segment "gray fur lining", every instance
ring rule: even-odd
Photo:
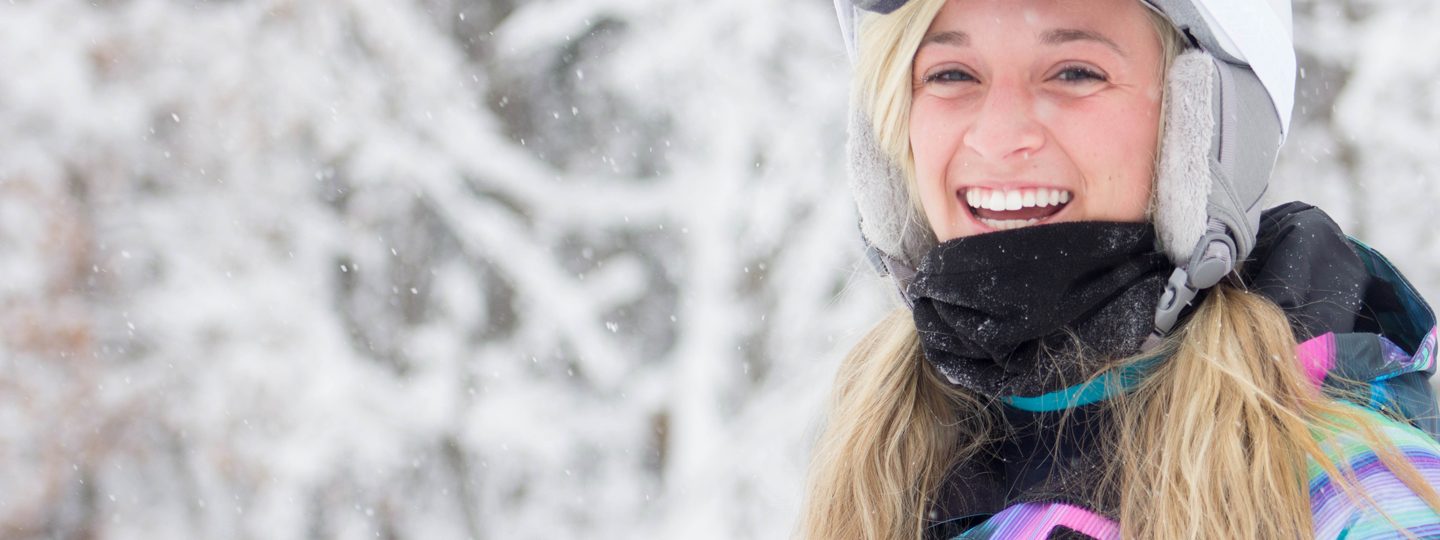
[[[1176,265],[1187,263],[1197,243],[1206,232],[1208,197],[1212,187],[1211,153],[1215,127],[1213,98],[1215,69],[1213,57],[1203,52],[1192,50],[1178,56],[1170,68],[1165,101],[1165,126],[1160,146],[1161,152],[1157,172],[1155,223],[1160,246]]]
[[[906,191],[904,174],[883,151],[876,141],[870,118],[856,105],[852,111],[847,152],[850,158],[850,182],[860,215],[862,233],[869,243],[896,261],[913,270],[921,259],[937,242],[924,216],[915,211]],[[891,269],[892,276],[898,273]]]

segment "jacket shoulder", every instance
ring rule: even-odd
[[[1392,413],[1404,418],[1435,440],[1440,442],[1440,409],[1430,379],[1435,369],[1437,351],[1440,347],[1440,329],[1431,327],[1409,352],[1385,336],[1361,333],[1321,335],[1301,344],[1297,350],[1297,357],[1313,381],[1333,396],[1366,406],[1375,411]]]
[[[1375,449],[1357,433],[1344,432],[1322,437],[1322,448],[1339,470],[1359,492],[1359,501],[1346,491],[1315,462],[1309,465],[1310,480],[1309,485],[1316,538],[1394,538],[1403,530],[1421,538],[1440,538],[1440,513],[1381,462]],[[1418,482],[1433,487],[1440,486],[1440,443],[1411,425],[1388,418],[1365,407],[1346,405],[1360,411],[1371,420],[1381,438],[1392,445],[1419,474]]]

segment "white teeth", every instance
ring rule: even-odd
[[[1037,188],[1009,191],[977,187],[972,187],[965,190],[965,200],[970,207],[995,211],[1011,211],[1029,207],[1043,206],[1051,206],[1068,203],[1071,197],[1071,193],[1065,190],[1046,188]]]
[[[998,190],[992,190],[988,199],[988,203],[984,205],[984,207],[991,210],[1000,211],[1005,209],[1005,196],[1003,192]]]
[[[1008,191],[1005,198],[1006,210],[1018,210],[1022,208],[1023,200],[1021,193],[1017,191]]]
[[[993,229],[1000,231],[1016,229],[1032,225],[1038,223],[1039,219],[1017,220],[995,220],[980,218],[980,222]]]

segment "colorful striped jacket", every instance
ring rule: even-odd
[[[1355,472],[1360,488],[1385,510],[1384,516],[1370,505],[1352,500],[1340,491],[1318,465],[1312,463],[1309,469],[1309,488],[1316,539],[1376,539],[1403,538],[1396,526],[1407,530],[1419,539],[1440,538],[1440,516],[1379,463],[1374,453],[1355,437],[1344,437],[1328,455],[1338,463],[1343,461]],[[1119,526],[1115,521],[1079,506],[1062,503],[1027,502],[1011,506],[957,537],[965,539],[1035,539],[1072,538],[1119,539]],[[1370,411],[1382,432],[1421,473],[1428,484],[1440,487],[1440,443],[1414,426],[1401,423]],[[1384,352],[1386,374],[1375,380],[1373,401],[1367,405],[1378,409],[1397,408],[1392,391],[1386,388],[1385,381],[1403,373],[1424,373],[1434,368],[1438,332],[1433,327],[1415,354],[1407,354],[1385,338],[1374,341]],[[1327,373],[1320,369],[1336,364],[1335,357],[1349,336],[1325,334],[1301,345],[1302,358],[1322,377]]]
[[[1357,323],[1335,325],[1345,331],[1308,332],[1316,336],[1300,344],[1296,354],[1316,385],[1347,390],[1347,395],[1368,396],[1368,402],[1350,404],[1367,412],[1379,426],[1381,435],[1394,444],[1430,485],[1440,487],[1440,413],[1428,380],[1435,370],[1440,337],[1433,312],[1403,276],[1380,254],[1356,240],[1341,236],[1357,258],[1351,271],[1365,274],[1364,300],[1354,307]],[[1332,460],[1355,471],[1360,488],[1384,510],[1383,515],[1367,503],[1351,500],[1315,462],[1308,469],[1315,539],[1403,538],[1402,529],[1419,538],[1440,538],[1440,516],[1377,461],[1376,454],[1356,436],[1340,436],[1325,448]],[[975,511],[987,507],[983,496],[969,492],[986,493],[984,474],[970,474],[959,482],[951,481],[951,496],[940,495],[926,538],[941,539],[1119,539],[1119,524],[1108,516],[1062,496],[1016,496],[1014,490],[990,484],[991,499],[1008,501],[997,511]],[[1042,415],[1061,409],[1077,411],[1104,398],[1113,384],[1103,379],[1039,397],[1006,399],[1007,416]],[[1012,456],[1003,459],[1004,482],[1037,483],[1031,477],[1057,469],[1083,467],[1083,459],[1066,455],[1067,448],[1047,449],[1044,466],[1016,465],[1026,453],[1022,442]],[[1284,235],[1286,224],[1320,218],[1334,226],[1318,209],[1294,203],[1266,212],[1261,229]],[[1289,294],[1294,284],[1280,282],[1269,296],[1296,319],[1323,320],[1332,315],[1308,313],[1297,318],[1290,308],[1316,304],[1315,299]],[[1246,283],[1264,287],[1264,275],[1250,275]],[[1073,453],[1084,454],[1086,445],[1081,442]],[[1391,416],[1408,419],[1409,423],[1393,420]]]

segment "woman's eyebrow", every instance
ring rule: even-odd
[[[1115,42],[1096,32],[1080,29],[1054,29],[1041,33],[1040,42],[1047,45],[1057,45],[1068,42],[1077,41],[1094,41],[1107,46],[1123,57],[1127,56]]]
[[[959,47],[968,46],[970,37],[965,32],[959,31],[944,31],[926,35],[923,39],[919,47],[923,48],[925,46],[933,43],[944,44]]]
[[[1093,31],[1080,29],[1052,29],[1041,34],[1040,43],[1048,45],[1057,45],[1074,41],[1094,41],[1109,47],[1122,57],[1128,56],[1116,43],[1103,35]],[[931,44],[941,44],[959,47],[964,47],[970,45],[970,36],[962,31],[952,30],[932,33],[925,36],[919,46],[919,49]]]

